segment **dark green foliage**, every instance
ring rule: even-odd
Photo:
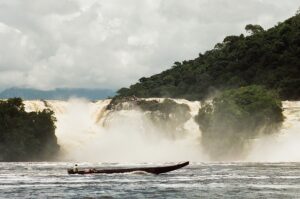
[[[300,14],[297,15],[274,27],[266,31],[258,25],[247,25],[246,29],[252,33],[251,35],[246,37],[243,35],[226,37],[222,43],[218,43],[213,50],[208,51],[203,54],[199,54],[199,57],[191,61],[176,62],[172,68],[161,73],[152,76],[148,78],[141,78],[140,82],[130,86],[130,88],[123,88],[118,91],[120,96],[129,96],[134,95],[138,97],[164,97],[183,98],[191,100],[196,100],[203,99],[212,93],[216,90],[220,90],[255,84],[264,86],[268,89],[278,90],[281,99],[286,99],[293,100],[300,99],[300,34]]]
[[[112,110],[116,111],[121,110],[125,110],[134,109],[138,101],[140,101],[141,100],[137,98],[134,96],[124,97],[118,96],[116,96],[112,98],[109,105],[107,105],[106,110]],[[127,105],[125,106],[124,107],[124,102]]]
[[[165,99],[162,103],[160,103],[156,100],[148,101],[143,100],[138,102],[137,105],[144,111],[145,111],[147,117],[157,126],[161,128],[161,130],[171,133],[169,134],[175,136],[177,131],[177,133],[184,133],[185,131],[183,127],[184,127],[185,122],[191,118],[190,110],[188,106],[184,104],[178,104],[174,101],[169,99]]]
[[[134,97],[114,97],[111,101],[109,105],[107,106],[107,110],[111,110],[115,111],[122,110],[130,110],[134,109],[138,110],[142,110],[149,121],[153,122],[155,127],[159,128],[160,131],[166,133],[164,134],[173,137],[177,135],[183,135],[185,132],[184,125],[191,117],[189,106],[185,104],[177,104],[174,100],[168,99],[163,100],[165,101],[160,102],[156,100],[145,100]]]
[[[277,95],[259,86],[250,86],[237,89],[233,89],[225,91],[218,97],[214,98],[212,104],[205,104],[199,111],[199,115],[195,118],[202,132],[202,143],[205,150],[210,154],[213,159],[219,160],[239,158],[246,151],[245,149],[250,139],[254,139],[263,134],[270,134],[276,132],[281,125],[283,118],[281,101],[279,99]]]
[[[20,98],[13,98],[6,101],[0,101],[0,161],[30,161],[45,160],[50,158],[58,152],[59,148],[55,134],[55,127],[54,122],[56,121],[51,110],[46,109],[40,112],[31,112],[29,113],[25,112],[24,104]]]
[[[247,25],[246,25],[245,29],[246,31],[251,33],[252,34],[257,34],[262,32],[265,30],[259,25],[255,25],[249,24]]]

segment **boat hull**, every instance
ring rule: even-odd
[[[167,166],[153,167],[149,167],[131,168],[124,168],[106,169],[87,169],[75,171],[72,169],[68,169],[68,174],[108,174],[121,173],[140,172],[144,172],[159,175],[157,174],[165,173],[179,169],[188,165],[190,163],[188,162],[184,162],[184,163],[173,165]]]

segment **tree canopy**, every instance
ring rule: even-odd
[[[249,141],[256,138],[261,135],[275,133],[281,125],[283,118],[281,101],[275,93],[267,90],[260,86],[253,85],[236,89],[232,89],[225,91],[219,96],[214,98],[211,104],[206,104],[199,110],[199,114],[195,119],[199,125],[202,134],[202,138],[201,140],[204,148],[212,158],[218,160],[239,158],[239,156],[244,155],[245,150]]]
[[[295,100],[300,98],[300,15],[298,14],[293,17],[265,31],[261,26],[249,24],[246,26],[246,30],[251,33],[248,37],[242,34],[238,36],[228,36],[220,43],[216,44],[214,49],[207,51],[203,54],[200,53],[198,57],[193,60],[177,62],[169,69],[160,73],[147,78],[145,77],[140,78],[139,82],[130,86],[129,88],[123,88],[118,91],[119,96],[156,97],[164,97],[183,98],[191,100],[196,100],[203,99],[215,91],[255,84],[264,86],[268,89],[273,89],[279,92],[281,99]]]
[[[55,134],[55,127],[54,123],[56,120],[53,111],[47,109],[40,112],[26,112],[21,98],[13,98],[4,101],[0,101],[0,161],[33,161],[48,160],[54,156],[58,152],[59,148]]]

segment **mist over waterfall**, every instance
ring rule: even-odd
[[[26,111],[33,111],[42,110],[48,108],[54,111],[57,119],[56,126],[56,135],[61,148],[60,160],[69,161],[112,162],[168,162],[188,160],[198,162],[204,162],[209,161],[209,157],[203,151],[201,145],[201,134],[198,124],[194,121],[194,117],[201,106],[201,102],[192,102],[185,100],[173,100],[179,104],[186,104],[190,109],[191,118],[183,125],[186,133],[170,132],[160,128],[146,117],[144,112],[138,109],[113,111],[105,109],[111,100],[103,100],[92,102],[82,99],[71,99],[68,101],[57,101],[53,100],[41,101],[25,101]],[[287,101],[283,103],[285,119],[284,125],[279,133],[272,135],[258,138],[252,141],[250,150],[247,157],[240,161],[300,161],[300,156],[298,152],[300,148],[298,141],[300,137],[300,102],[291,102]],[[160,102],[164,99],[155,99]]]
[[[252,149],[247,158],[248,161],[280,162],[296,162],[300,161],[300,147],[299,143],[300,137],[300,101],[284,101],[283,104],[285,120],[281,129],[279,133],[273,135],[262,137],[261,139],[257,139],[253,141]]]
[[[110,100],[101,100],[96,102],[92,102],[81,99],[72,99],[68,101],[25,101],[26,111],[33,111],[49,108],[53,110],[57,119],[56,126],[57,126],[56,133],[57,138],[62,150],[60,159],[73,161],[112,162],[155,162],[178,161],[188,160],[203,161],[207,158],[201,154],[201,148],[199,140],[199,132],[198,127],[192,118],[184,125],[189,133],[181,136],[176,137],[174,131],[174,136],[170,136],[157,127],[146,117],[142,111],[136,110],[106,111],[106,107],[110,102]],[[197,103],[189,103],[192,108],[192,113],[196,114],[201,104]],[[181,101],[177,103],[183,103],[186,101]]]

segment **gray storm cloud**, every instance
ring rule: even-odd
[[[198,53],[210,49],[227,35],[242,33],[244,26],[249,23],[259,24],[266,28],[270,27],[294,14],[300,5],[299,0],[207,0],[191,0],[187,1],[177,0],[50,0],[0,0],[0,89],[16,86],[20,86],[47,89],[58,87],[118,88],[136,82],[141,76],[148,76],[168,68],[175,62],[196,57]]]

